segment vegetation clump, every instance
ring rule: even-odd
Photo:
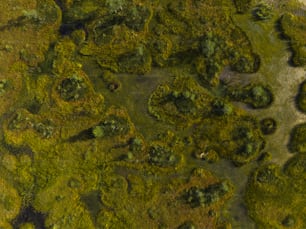
[[[106,6],[110,13],[117,13],[121,11],[125,8],[128,7],[128,1],[124,0],[106,0],[105,3]]]
[[[32,127],[33,126],[33,122],[27,115],[22,112],[16,112],[13,117],[11,121],[9,122],[8,127],[11,130],[25,130]]]
[[[256,136],[257,135],[254,135],[257,128],[256,127],[252,130],[250,127],[244,126],[237,126],[239,127],[235,128],[232,134],[232,139],[237,142],[238,146],[235,151],[236,154],[242,157],[248,158],[258,154],[262,148],[264,144],[264,142],[260,135]]]
[[[54,127],[50,122],[45,122],[47,123],[38,122],[40,123],[35,123],[34,128],[34,130],[38,132],[43,138],[49,138],[53,135]]]
[[[35,229],[35,225],[31,223],[27,222],[29,223],[25,223],[20,226],[20,229]]]
[[[235,24],[239,21],[233,13],[233,1],[196,0],[159,1],[155,0],[39,0],[14,1],[16,10],[6,10],[9,4],[3,4],[4,9],[0,19],[0,54],[9,58],[1,58],[1,74],[6,78],[0,80],[1,117],[0,174],[0,228],[87,228],[154,228],[230,228],[229,224],[219,220],[224,204],[233,194],[233,188],[229,181],[221,181],[203,168],[201,161],[193,162],[189,157],[192,152],[196,158],[215,163],[220,158],[228,159],[236,165],[242,165],[257,159],[264,146],[263,134],[272,134],[276,127],[274,120],[265,119],[260,123],[230,102],[219,88],[219,75],[226,66],[240,73],[253,73],[259,70],[261,58],[253,51],[251,41],[243,30]],[[290,160],[284,169],[284,174],[272,166],[261,167],[251,174],[246,193],[246,201],[249,207],[251,217],[263,228],[293,227],[305,229],[305,169],[304,138],[299,136],[293,145],[300,154]],[[150,72],[153,66],[166,67],[143,77],[141,83],[150,87],[141,88],[140,94],[152,89],[155,83],[164,82],[164,74],[177,71],[171,82],[163,83],[154,90],[148,101],[148,109],[151,115],[165,123],[157,123],[147,117],[144,104],[132,103],[125,95],[130,88],[125,88],[120,93],[121,79],[116,73],[143,74]],[[272,103],[273,97],[270,88],[260,84],[230,91],[228,95],[230,99],[247,103],[254,108],[265,108]],[[137,132],[125,108],[104,110],[103,88],[99,88],[99,75],[112,93],[106,93],[109,105],[115,101],[124,103],[133,115],[139,128],[143,133]],[[37,225],[19,210],[30,207],[43,218],[41,225]],[[246,13],[252,6],[253,0],[234,0],[238,13]],[[266,20],[272,16],[264,5],[258,5],[254,13],[258,20]],[[296,46],[297,35],[290,41],[299,53],[298,64],[303,63],[304,42]],[[13,225],[18,214],[27,221]],[[128,87],[135,76],[125,75]],[[159,134],[161,126],[162,131],[172,129],[165,134]],[[284,15],[282,25],[289,22]],[[294,25],[294,30],[304,30],[299,27]],[[266,162],[263,157],[261,166]]]
[[[229,88],[227,93],[229,97],[233,100],[246,103],[255,109],[268,108],[266,107],[270,106],[273,101],[273,95],[269,87],[259,84],[252,84],[248,85],[243,88]]]
[[[305,212],[304,205],[305,207],[305,168],[302,168],[305,163],[304,156],[306,155],[297,155],[288,161],[282,169],[277,164],[264,164],[258,168],[250,175],[246,189],[245,198],[246,203],[249,210],[249,214],[256,223],[259,226],[263,228],[290,228],[292,227],[301,229],[305,227],[306,223]]]
[[[223,101],[219,99],[217,99],[212,102],[212,113],[219,116],[226,115],[231,115],[233,112],[233,105],[228,102]]]
[[[296,100],[296,104],[298,109],[304,113],[306,113],[306,81],[303,81],[300,86],[299,89],[298,96],[297,94]]]
[[[171,166],[175,165],[178,161],[178,158],[173,151],[165,146],[159,145],[152,145],[149,149],[149,162],[150,164],[159,166],[163,167],[167,166]]]
[[[0,227],[3,228],[11,228],[7,225],[18,215],[21,205],[21,199],[17,191],[14,187],[2,178],[0,180],[1,189],[0,198],[0,207],[1,211],[0,222]]]
[[[118,62],[119,71],[121,72],[134,73],[139,74],[143,74],[150,71],[151,67],[152,59],[150,54],[147,48],[141,45],[137,47],[132,51],[128,53],[124,53],[124,54],[119,56],[118,58],[119,64]]]
[[[240,73],[253,73],[258,71],[260,67],[260,57],[250,48],[251,46],[250,42],[247,38],[245,33],[237,27],[227,27],[228,34],[223,34],[217,31],[210,31],[205,34],[200,38],[199,49],[200,55],[193,61],[196,70],[200,77],[205,83],[211,86],[217,86],[219,82],[219,76],[225,66],[230,66],[232,70],[236,71]],[[239,43],[243,44],[241,46],[235,45]]]
[[[105,117],[107,118],[96,126],[92,128],[92,132],[94,136],[94,137],[98,138],[103,137],[110,137],[119,135],[123,135],[129,132],[129,124],[127,120],[125,118],[116,116],[115,115],[111,115],[107,117]]]
[[[210,32],[211,33],[207,33],[201,40],[200,44],[201,52],[204,56],[204,57],[209,58],[213,56],[213,55],[216,51],[217,48],[218,50],[218,42],[220,42],[217,36],[215,36]]]
[[[246,102],[250,104],[253,108],[264,108],[268,106],[272,103],[272,99],[273,100],[271,91],[267,88],[263,86],[259,85],[255,85],[249,89],[249,94],[247,100],[246,98]]]
[[[270,152],[264,152],[258,157],[257,161],[260,163],[265,163],[271,160],[272,156]]]
[[[208,187],[204,188],[193,187],[188,190],[187,191],[185,195],[186,200],[189,205],[190,203],[191,207],[193,207],[208,206],[217,202],[225,195],[230,191],[230,187],[228,183],[224,181],[225,182],[222,182],[210,185]]]
[[[203,157],[205,158],[205,152],[216,152],[220,157],[230,159],[235,165],[241,165],[256,159],[264,146],[264,141],[256,120],[248,116],[236,117],[227,116],[229,117],[216,116],[212,119],[203,120],[199,126],[194,131],[194,138],[199,151],[203,153]],[[201,156],[200,152],[199,156]]]
[[[144,139],[138,136],[135,137],[130,139],[129,142],[129,150],[132,152],[137,152],[135,153],[143,151],[145,147],[145,144]]]
[[[213,97],[211,96],[209,92],[202,88],[190,77],[176,77],[170,85],[170,83],[161,85],[151,94],[149,101],[149,112],[158,119],[169,122],[173,124],[178,123],[183,123],[184,125],[188,125],[198,119],[202,116],[207,116],[210,112],[209,104],[211,103]]]
[[[8,81],[6,79],[2,79],[1,81],[0,79],[0,96],[4,94],[8,88]]]
[[[242,73],[252,73],[257,72],[260,66],[260,56],[254,53],[250,53],[248,54],[240,54],[234,59],[238,59],[231,65],[231,68],[235,71]]]
[[[263,134],[268,135],[272,134],[276,131],[277,127],[277,125],[276,121],[272,118],[265,118],[260,121],[260,127]]]
[[[217,81],[217,75],[225,65],[237,66],[245,64],[241,68],[236,67],[237,71],[250,72],[256,71],[254,64],[255,58],[248,38],[233,22],[230,18],[228,8],[231,4],[227,2],[222,6],[214,1],[192,1],[187,4],[185,0],[181,0],[174,3],[144,1],[140,2],[118,1],[106,1],[102,3],[91,0],[84,2],[74,2],[68,7],[64,7],[63,16],[65,25],[72,27],[72,33],[80,29],[87,31],[87,39],[79,48],[80,54],[92,57],[97,57],[100,67],[104,70],[110,70],[114,72],[143,74],[149,72],[154,65],[166,67],[175,65],[179,63],[186,64],[192,63],[198,58],[204,58],[207,71],[199,71],[200,76],[207,81]],[[247,58],[244,64],[238,60],[238,56]],[[236,56],[232,57],[231,50],[236,50]],[[235,39],[230,35],[235,32]],[[203,28],[210,28],[209,31]]]
[[[306,63],[306,39],[305,41],[306,33],[305,27],[306,25],[306,19],[304,15],[298,16],[288,13],[284,13],[280,19],[280,25],[282,33],[287,39],[289,39],[290,46],[293,52],[292,60],[292,64],[295,66],[304,66]]]
[[[194,114],[196,111],[194,102],[195,100],[196,95],[191,92],[187,90],[181,93],[174,91],[171,96],[174,102],[174,104],[179,112],[183,114],[187,114],[189,113]]]
[[[149,8],[144,5],[137,5],[132,7],[128,10],[128,11],[127,15],[124,21],[125,25],[129,28],[134,30],[138,32],[144,30],[147,23],[151,15],[150,8]]]
[[[287,161],[284,167],[284,171],[288,176],[298,178],[306,178],[306,154],[297,154],[297,155],[293,157]]]
[[[72,77],[64,79],[61,82],[58,86],[57,88],[58,92],[59,93],[61,98],[66,101],[75,101],[83,98],[87,90],[84,81],[79,77],[75,75],[72,76]]]
[[[306,123],[303,123],[296,125],[292,130],[290,134],[290,140],[288,146],[289,150],[293,153],[306,153]]]
[[[295,225],[295,220],[293,216],[292,215],[288,215],[282,222],[282,225],[286,227],[291,227]]]
[[[235,5],[238,13],[246,13],[251,6],[253,2],[253,0],[234,0]]]
[[[278,172],[278,171],[276,167],[271,165],[260,168],[256,172],[256,176],[255,181],[264,184],[276,184],[278,181],[279,183]]]
[[[266,20],[270,19],[273,15],[272,14],[272,7],[270,5],[263,3],[258,4],[256,7],[255,7],[253,11],[253,15],[256,20]]]

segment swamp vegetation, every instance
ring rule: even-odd
[[[0,22],[0,175],[0,229],[7,229],[66,229],[171,228],[176,229],[285,228],[306,229],[306,73],[306,6],[294,0],[266,1],[248,0],[11,0],[3,1]]]

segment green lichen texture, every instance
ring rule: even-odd
[[[296,1],[214,0],[2,0],[0,24],[0,229],[164,229],[299,228],[306,229],[306,87],[305,74],[299,78],[306,62],[306,7]],[[291,90],[289,99],[281,99],[288,94],[286,90]],[[290,117],[298,117],[292,122],[285,124]]]

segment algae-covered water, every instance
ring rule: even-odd
[[[148,228],[199,229],[306,228],[306,155],[306,71],[306,13],[303,1],[211,0],[142,0],[55,0],[12,0],[2,2],[2,12],[0,16],[0,184],[0,229],[20,228],[85,229],[98,228],[129,229]]]

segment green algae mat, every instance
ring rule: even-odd
[[[0,29],[0,229],[236,229],[267,229],[306,229],[306,7],[302,1],[292,0],[271,1],[267,0],[15,0],[7,1],[1,0]]]

